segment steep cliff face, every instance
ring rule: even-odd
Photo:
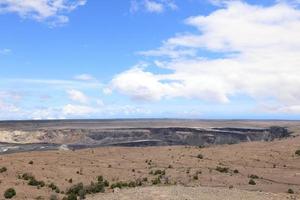
[[[171,127],[169,128],[155,128],[133,129],[118,129],[100,130],[87,134],[86,136],[92,139],[92,143],[100,145],[119,145],[123,146],[158,145],[201,145],[224,144],[232,144],[250,141],[269,141],[282,138],[289,137],[290,133],[287,128],[281,127],[271,127],[266,129],[248,128],[217,128],[205,129],[191,128]]]
[[[284,127],[276,127],[274,126],[269,128],[239,128],[235,127],[213,128],[197,128],[179,127],[131,128],[89,128],[85,127],[69,128],[58,128],[50,127],[52,128],[38,127],[33,129],[19,130],[10,129],[10,130],[0,131],[0,152],[35,150],[43,150],[59,148],[60,145],[66,145],[67,148],[75,149],[102,146],[153,146],[176,145],[188,145],[205,146],[221,144],[234,144],[242,142],[259,141],[271,141],[275,139],[280,139],[289,137],[291,133]]]

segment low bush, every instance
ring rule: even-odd
[[[52,200],[58,200],[58,197],[54,194],[52,194],[49,199]]]
[[[50,188],[54,191],[58,189],[60,189],[53,183],[51,183],[47,186]]]
[[[120,182],[122,181],[111,184],[111,189],[117,188],[122,189],[120,188],[128,187],[128,183],[124,182]]]
[[[33,178],[29,180],[28,185],[33,186],[44,187],[45,185],[44,181],[40,181],[36,180],[33,176]]]
[[[198,154],[197,157],[197,158],[202,159],[203,159],[203,155],[202,154]]]
[[[251,185],[256,185],[256,182],[252,179],[250,179],[248,183]]]
[[[33,186],[37,186],[38,188],[42,187],[46,186],[45,185],[44,181],[40,181],[36,180],[36,179],[33,175],[26,173],[25,173],[21,176],[18,177],[24,180],[27,180],[28,181],[28,185]]]
[[[198,174],[195,174],[193,177],[194,180],[198,180]]]
[[[249,177],[249,178],[254,179],[258,179],[259,177],[257,175],[251,174]]]
[[[16,192],[14,188],[11,188],[7,189],[4,193],[4,197],[7,199],[9,199],[13,198],[16,194]]]
[[[240,172],[236,169],[232,172],[237,173],[238,173]]]
[[[152,184],[155,185],[156,185],[161,183],[161,179],[159,177],[155,178],[153,181],[152,179]]]
[[[229,172],[229,168],[225,167],[223,167],[217,166],[216,169],[216,171],[218,171],[222,173],[228,173]]]
[[[165,170],[156,170],[155,172],[154,170],[154,175],[165,175]]]
[[[7,168],[5,167],[1,167],[0,169],[0,173],[6,172],[7,170]]]
[[[294,192],[290,187],[287,192],[290,194],[294,194]]]
[[[91,183],[90,185],[84,186],[83,183],[79,183],[69,188],[66,193],[67,195],[68,196],[64,197],[66,200],[73,199],[77,199],[78,196],[80,199],[84,199],[86,194],[102,193],[105,192],[105,187],[107,187],[109,186],[109,182],[102,177],[104,176],[99,176],[97,177],[97,181],[96,183],[92,182]],[[111,187],[115,187],[115,184],[114,186]]]
[[[99,192],[103,193],[105,191],[105,187],[103,182],[96,182],[98,183],[91,182],[91,184],[85,187],[84,186],[84,190],[82,190],[89,194],[97,193],[101,193]]]
[[[24,173],[21,177],[21,179],[26,180],[34,179],[34,176],[28,173]]]
[[[295,153],[296,155],[300,156],[300,149],[298,150],[296,150]]]

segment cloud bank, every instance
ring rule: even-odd
[[[131,0],[130,12],[133,13],[138,11],[143,10],[150,13],[161,13],[168,9],[172,10],[176,10],[177,8],[177,6],[173,0]]]
[[[180,97],[191,99],[197,99],[210,102],[229,103],[233,97],[242,96],[254,99],[257,103],[267,105],[270,101],[277,108],[278,112],[294,112],[299,113],[300,99],[300,36],[300,11],[293,5],[286,3],[280,3],[267,7],[252,5],[237,1],[228,1],[224,7],[220,8],[206,16],[194,16],[186,19],[185,23],[197,29],[198,33],[189,33],[179,34],[164,41],[161,47],[153,50],[141,52],[144,56],[154,56],[153,66],[169,71],[165,73],[154,73],[144,67],[136,66],[115,76],[110,84],[110,88],[135,99],[157,101],[163,99]]]
[[[86,0],[0,0],[0,13],[14,13],[18,14],[21,18],[29,18],[33,19],[37,21],[47,21],[49,24],[54,26],[66,23],[70,20],[66,15],[67,13],[72,11],[76,9],[77,7],[82,6],[86,4]]]

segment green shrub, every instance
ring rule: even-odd
[[[28,173],[24,173],[21,177],[23,180],[27,180],[34,179],[34,176]]]
[[[104,179],[104,183],[103,181],[105,187],[109,187],[109,181],[105,180]]]
[[[55,190],[60,189],[53,183],[51,183],[47,186],[50,188],[54,191]]]
[[[197,157],[197,158],[202,159],[203,159],[203,155],[202,154],[198,154]]]
[[[78,195],[80,199],[85,199],[85,194],[87,193],[83,190],[80,190]]]
[[[238,173],[240,172],[236,169],[232,172],[237,173]]]
[[[0,169],[0,173],[6,172],[7,170],[7,168],[5,167],[1,167]]]
[[[67,196],[67,200],[77,200],[77,195],[72,193]]]
[[[298,150],[296,150],[295,153],[296,155],[300,156],[300,149]]]
[[[120,189],[124,187],[128,187],[128,183],[124,182],[118,182],[116,183],[115,183],[111,185],[111,189],[117,188],[121,188]]]
[[[52,200],[58,200],[58,197],[54,194],[52,194],[49,199]]]
[[[32,160],[28,162],[30,163],[28,164],[31,164],[32,166],[33,162]]]
[[[156,170],[154,173],[154,175],[165,175],[165,170]]]
[[[252,179],[250,179],[248,183],[251,185],[256,185],[256,182]]]
[[[74,185],[67,190],[67,194],[75,194],[76,196],[79,195],[79,191],[84,189],[83,183],[79,183],[75,185]]]
[[[156,179],[152,180],[152,184],[155,185],[162,183],[161,182],[161,180],[158,176]]]
[[[16,193],[15,189],[11,188],[7,189],[4,193],[4,197],[7,199],[10,199],[16,195]]]
[[[198,174],[195,174],[193,177],[194,180],[198,180]]]
[[[103,182],[104,179],[103,176],[98,176],[97,178],[98,182]]]
[[[103,182],[96,182],[98,183],[91,182],[91,184],[85,187],[84,188],[85,192],[89,194],[97,193],[102,192],[104,192],[105,191],[104,184]]]
[[[287,192],[290,194],[294,194],[294,192],[290,187]]]
[[[228,173],[229,172],[229,168],[225,167],[223,167],[217,166],[216,169],[216,171],[218,171],[222,173]]]
[[[131,180],[128,184],[128,187],[136,187],[137,186],[136,182],[132,181]]]
[[[28,185],[33,186],[44,187],[45,185],[44,181],[39,181],[37,180],[33,177],[29,180]]]
[[[251,174],[249,177],[249,178],[254,179],[258,179],[259,177],[257,175]]]

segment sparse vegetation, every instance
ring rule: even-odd
[[[228,173],[229,172],[229,168],[225,167],[223,167],[217,166],[216,169],[216,171],[223,173]]]
[[[7,199],[9,199],[13,198],[16,194],[16,192],[14,188],[11,188],[7,189],[4,193],[4,197]]]
[[[102,177],[104,176],[99,176],[97,177],[97,181],[96,183],[92,182],[91,183],[90,185],[84,186],[83,183],[79,183],[74,185],[68,189],[66,193],[67,195],[68,196],[64,198],[67,200],[77,199],[78,196],[80,199],[84,199],[86,194],[90,194],[101,193],[105,192],[105,187],[107,187],[109,186],[109,182]]]
[[[290,187],[287,192],[290,194],[294,194],[294,192]]]
[[[29,180],[28,185],[33,186],[42,187],[46,186],[45,185],[44,181],[39,181],[34,178],[36,177],[33,177]]]
[[[197,157],[199,159],[203,159],[203,155],[202,154],[198,154]]]
[[[31,165],[34,163],[31,159],[31,162],[30,160],[28,164],[32,164]]]
[[[152,183],[154,185],[156,185],[161,183],[161,181],[160,177],[158,177],[154,179],[153,178]]]
[[[252,179],[250,179],[248,183],[251,185],[256,185],[256,182]]]
[[[237,173],[238,173],[240,172],[236,169],[232,172]]]
[[[300,156],[300,149],[298,150],[296,150],[295,153],[296,155]]]
[[[6,172],[7,170],[7,168],[5,167],[1,167],[0,169],[0,173]]]
[[[52,200],[58,200],[58,197],[54,194],[52,194],[49,199]]]
[[[54,191],[60,190],[59,189],[54,183],[51,183],[47,186],[50,188]]]
[[[128,187],[135,187],[140,186],[142,185],[142,181],[141,180],[137,180],[135,181],[129,181],[128,183],[126,182],[122,182],[122,181],[114,183],[111,185],[111,189],[118,188],[120,189]]]
[[[252,174],[248,176],[250,177],[248,178],[254,179],[258,179],[259,177],[259,176]]]
[[[165,170],[156,170],[154,173],[154,175],[165,175]]]
[[[45,186],[45,182],[44,181],[40,181],[36,180],[36,179],[33,175],[26,173],[25,172],[22,176],[18,176],[20,177],[18,178],[28,181],[28,185],[33,186],[38,186],[36,187],[40,188]]]
[[[193,177],[194,180],[198,180],[198,174],[195,174]]]

